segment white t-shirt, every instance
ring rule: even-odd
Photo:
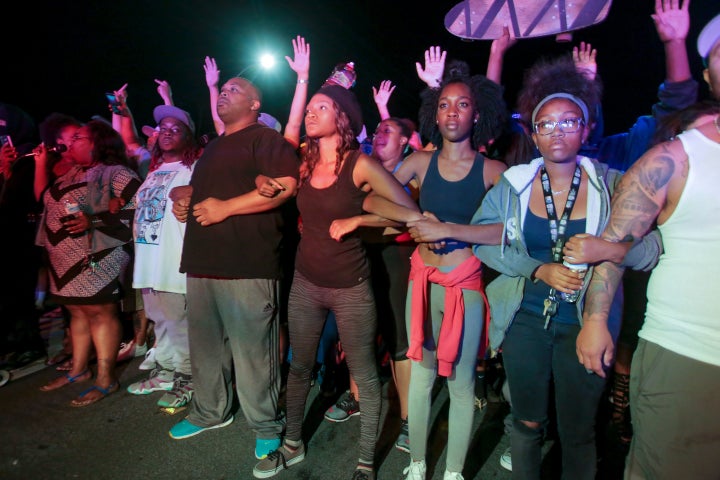
[[[177,221],[172,212],[172,201],[167,197],[172,188],[189,184],[193,170],[179,162],[163,164],[153,172],[148,173],[147,177],[137,192],[135,198],[136,206],[133,232],[135,255],[133,289],[150,288],[159,291],[186,294],[186,275],[179,270],[186,224]]]

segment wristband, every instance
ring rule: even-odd
[[[298,79],[297,82],[299,84],[307,84],[308,82],[308,80],[306,79]]]

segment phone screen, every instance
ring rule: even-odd
[[[117,99],[115,95],[112,93],[106,93],[106,97],[108,101],[109,102],[113,113],[117,114],[121,114],[120,104]]]
[[[8,135],[0,135],[0,147],[5,145],[8,144],[11,146],[13,146],[13,144],[10,136]]]

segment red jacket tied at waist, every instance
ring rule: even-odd
[[[425,265],[416,248],[411,257],[410,281],[413,281],[410,326],[410,339],[407,357],[420,362],[423,356],[422,349],[424,338],[424,323],[426,318],[429,281],[445,287],[445,296],[444,315],[440,328],[436,355],[438,362],[438,374],[447,377],[451,375],[453,366],[458,354],[464,323],[464,306],[462,289],[480,291],[485,302],[485,313],[481,352],[484,352],[487,345],[487,329],[489,318],[489,310],[481,275],[481,261],[474,256],[467,259],[448,273],[443,273],[435,267]]]

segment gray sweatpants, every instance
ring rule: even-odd
[[[194,395],[188,420],[197,426],[212,426],[227,420],[231,414],[233,369],[239,403],[249,425],[260,439],[277,439],[283,430],[284,422],[278,406],[280,383],[278,281],[269,279],[212,279],[187,276],[187,295],[191,362],[194,386]]]

